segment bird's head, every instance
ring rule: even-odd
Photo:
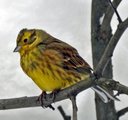
[[[16,43],[17,44],[15,50],[14,48],[14,52],[19,52],[21,54],[25,53],[25,52],[30,50],[35,47],[48,37],[48,35],[45,31],[37,29],[22,29],[19,33],[17,38]]]

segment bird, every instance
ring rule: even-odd
[[[48,92],[52,92],[64,89],[78,83],[79,82],[83,80],[87,80],[90,76],[92,73],[92,69],[88,63],[81,57],[76,49],[72,46],[67,43],[56,38],[51,35],[45,31],[40,29],[29,29],[23,28],[19,33],[17,37],[16,43],[16,47],[13,52],[19,52],[20,56],[20,64],[25,74],[27,74],[35,83],[44,93]],[[109,99],[111,99],[115,100],[115,98],[107,93],[104,89],[97,85],[98,86],[92,86],[92,88],[100,97],[105,103],[109,101]]]

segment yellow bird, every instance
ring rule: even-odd
[[[42,30],[36,29],[22,29],[18,35],[17,40],[17,45],[15,49],[14,48],[14,52],[19,52],[20,54],[20,64],[23,70],[37,85],[43,92],[54,91],[63,89],[68,87],[82,80],[86,80],[89,76],[90,78],[91,70],[92,70],[88,63],[81,57],[75,48],[74,48],[70,45],[62,41],[55,38],[46,32]],[[100,87],[99,86],[97,90],[96,86],[95,88],[93,88],[100,96],[104,101],[104,102],[108,102],[107,96],[106,98],[106,93],[100,89]],[[115,98],[111,97],[109,98],[113,99]]]

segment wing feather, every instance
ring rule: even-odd
[[[71,70],[71,69],[75,70],[79,72],[86,72],[91,73],[91,69],[92,70],[88,63],[81,57],[75,48],[68,44],[62,41],[52,37],[48,38],[47,40],[43,41],[43,45],[44,44],[46,45],[45,49],[50,49],[58,51],[62,56],[62,66],[64,69]]]

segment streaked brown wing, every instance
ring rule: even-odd
[[[46,45],[47,43],[46,48],[47,49],[53,49],[59,52],[63,57],[62,61],[63,61],[62,67],[65,69],[70,70],[76,70],[78,72],[84,72],[82,73],[86,72],[91,73],[91,69],[92,70],[88,63],[78,54],[77,50],[68,44],[59,40],[55,38],[52,38],[48,39],[45,41],[44,42]]]

